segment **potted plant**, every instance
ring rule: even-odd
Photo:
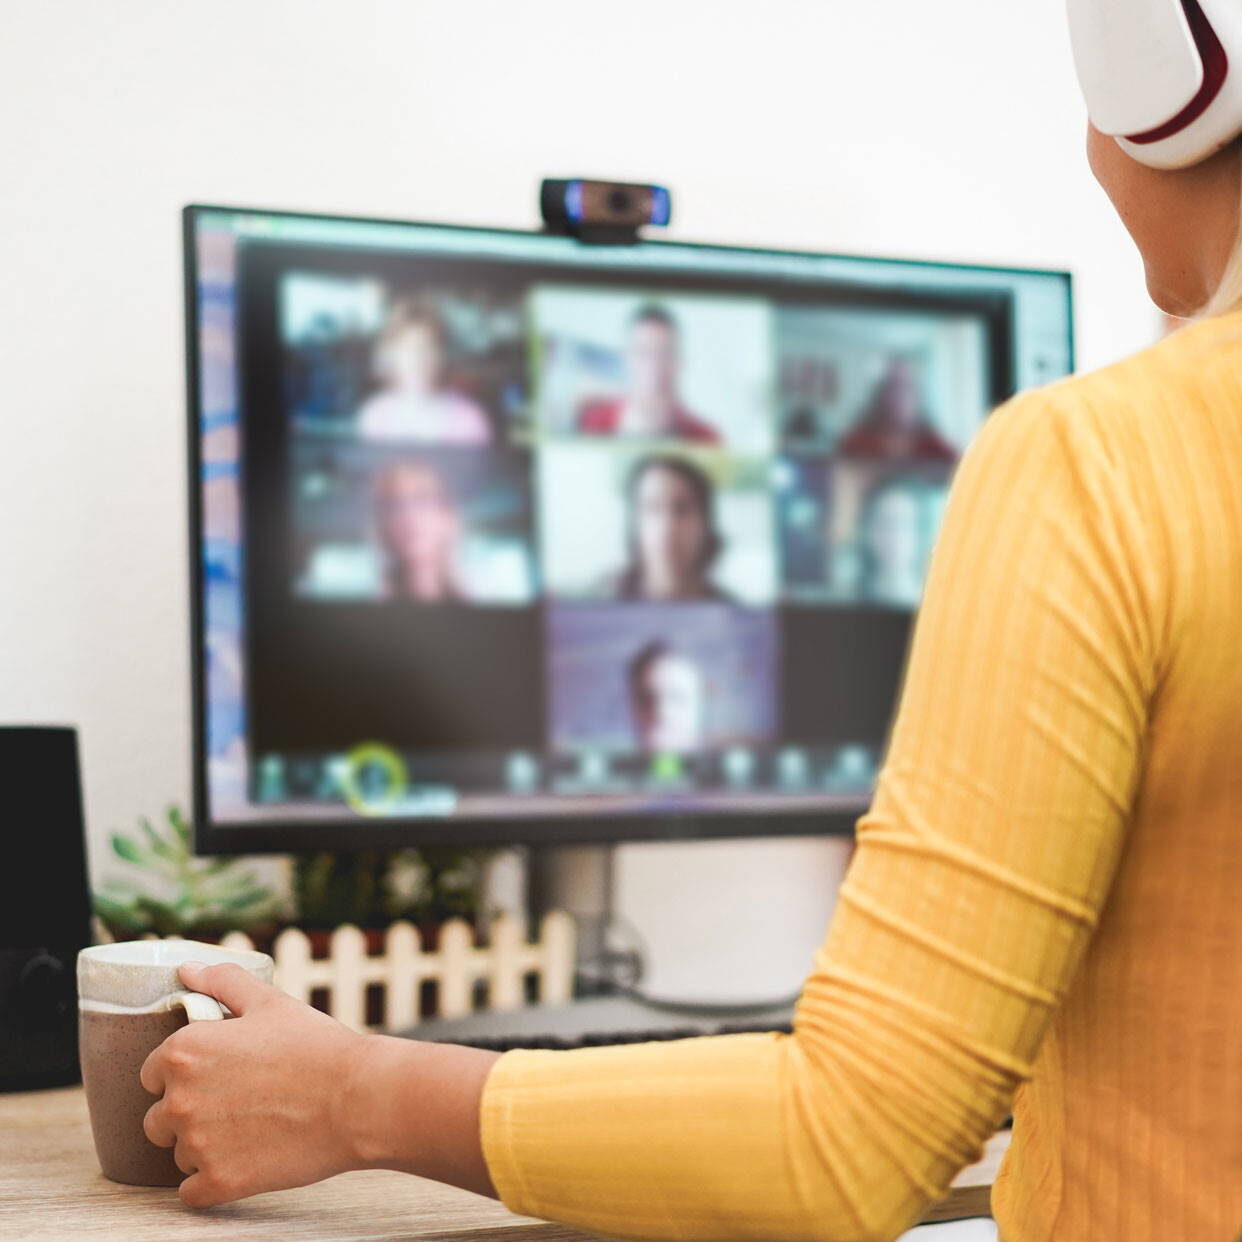
[[[437,947],[439,928],[448,920],[458,918],[470,924],[478,938],[485,912],[483,906],[487,851],[441,846],[402,851],[393,855],[386,880],[386,909],[390,917],[407,919],[417,926],[424,944],[430,948]]]
[[[384,926],[389,922],[382,908],[383,880],[388,867],[388,856],[377,851],[346,853],[320,851],[295,855],[293,861],[293,921],[309,938],[314,957],[327,957],[331,932],[342,924],[352,924],[364,931],[369,955],[380,951]]]
[[[462,918],[473,925],[477,944],[482,901],[485,853],[447,848],[421,848],[391,852],[363,851],[352,853],[318,852],[293,856],[294,922],[309,939],[312,957],[321,959],[330,956],[332,931],[343,924],[352,924],[363,932],[367,955],[376,956],[384,952],[387,927],[396,920],[408,920],[417,927],[424,950],[432,951],[438,947],[440,927],[450,918]],[[436,983],[424,979],[418,1009],[425,1017],[436,1013]],[[372,993],[366,999],[366,1022],[373,1025],[383,1021],[379,995]],[[311,991],[311,1004],[326,1009],[326,998],[320,991]]]
[[[477,927],[481,913],[485,853],[439,846],[390,852],[364,851],[353,853],[319,852],[294,856],[294,922],[310,937],[314,956],[327,956],[330,931],[347,922],[363,930],[369,954],[381,952],[384,933],[389,924],[402,918],[416,924],[425,947],[435,948],[440,926],[450,918],[463,918]]]
[[[233,929],[244,931],[261,947],[270,947],[280,909],[279,899],[234,857],[197,858],[193,853],[191,825],[175,805],[166,812],[167,825],[158,831],[146,817],[140,819],[141,835],[112,834],[112,853],[132,868],[140,869],[141,879],[109,879],[93,896],[93,909],[110,935],[121,940],[150,933],[214,941]]]

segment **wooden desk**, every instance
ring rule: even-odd
[[[581,1242],[588,1236],[569,1228],[514,1215],[495,1201],[400,1173],[362,1170],[296,1190],[271,1193],[204,1211],[185,1209],[172,1189],[123,1186],[103,1179],[96,1162],[82,1088],[0,1095],[0,1238],[7,1242],[165,1242],[172,1238],[204,1242],[409,1242]],[[1004,1131],[994,1139],[985,1160],[963,1172],[951,1194],[927,1218],[934,1221],[986,1214],[989,1188],[1009,1137]]]

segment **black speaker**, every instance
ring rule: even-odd
[[[91,918],[76,732],[69,727],[0,727],[0,1092],[68,1084],[79,1081],[77,1037],[76,958],[78,951],[91,943]]]

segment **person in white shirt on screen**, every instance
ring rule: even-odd
[[[705,471],[692,461],[666,453],[641,457],[630,470],[624,486],[627,535],[627,564],[604,580],[601,593],[613,599],[631,601],[702,601],[729,602],[730,596],[713,580],[713,569],[724,549],[724,539],[716,523],[714,485]]]
[[[861,599],[892,606],[914,608],[921,596],[930,536],[924,528],[929,491],[923,480],[903,475],[890,475],[875,482],[864,497],[859,520],[860,561],[858,589]]]
[[[657,640],[645,645],[628,663],[627,672],[631,709],[639,746],[645,752],[691,753],[704,748],[708,686],[703,670],[694,659]]]
[[[488,416],[477,402],[444,384],[445,328],[436,310],[427,303],[404,298],[393,305],[376,348],[376,365],[383,387],[364,402],[357,416],[358,435],[367,440],[411,440],[468,445],[485,445],[493,439]]]

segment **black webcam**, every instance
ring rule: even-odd
[[[541,182],[540,203],[545,228],[550,232],[574,237],[583,242],[595,244],[636,244],[640,239],[640,229],[646,226],[667,226],[671,217],[671,195],[666,188],[654,185],[618,183],[581,179],[558,180],[546,179]]]

